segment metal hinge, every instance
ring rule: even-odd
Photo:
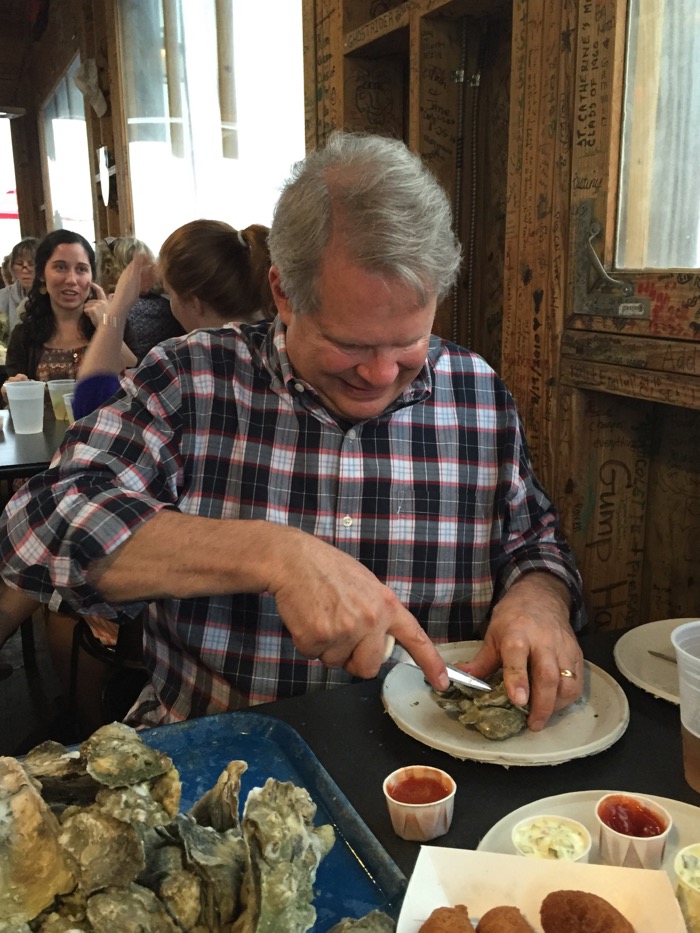
[[[480,83],[480,73],[478,72],[467,76],[464,69],[459,69],[451,72],[451,78],[454,84],[465,84],[471,87],[478,87]]]
[[[587,200],[580,204],[576,212],[576,244],[574,298],[574,312],[578,314],[597,315],[630,319],[648,319],[650,315],[650,302],[648,298],[635,295],[632,283],[610,276],[599,257],[593,243],[602,231],[601,225],[593,220],[592,213],[593,200]]]

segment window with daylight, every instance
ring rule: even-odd
[[[697,269],[700,264],[700,135],[697,130],[700,118],[700,6],[696,0],[628,0],[627,33],[620,170],[619,206],[615,265],[619,270],[670,269]]]
[[[135,233],[157,252],[165,237],[178,226],[197,217],[220,219],[240,228],[252,223],[269,224],[282,182],[287,178],[292,164],[304,155],[303,45],[301,0],[126,0],[118,2],[123,91]]]
[[[84,100],[74,81],[81,60],[77,56],[41,110],[42,141],[47,175],[45,189],[46,224],[48,229],[69,229],[81,234],[90,242],[94,242],[95,236],[91,179]]]

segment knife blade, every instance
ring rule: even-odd
[[[667,661],[677,665],[677,661],[676,657],[666,653],[650,649],[648,649],[648,653],[653,656]]]
[[[445,663],[450,682],[486,692],[490,692],[492,688],[488,683],[446,662]],[[384,660],[393,660],[399,663],[403,663],[408,664],[414,667],[419,667],[407,650],[400,645],[395,643],[392,636],[387,636],[387,654]]]

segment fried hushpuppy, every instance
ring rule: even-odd
[[[453,907],[440,907],[435,909],[420,928],[419,933],[473,933],[473,928],[469,919],[467,907],[463,905],[457,905]]]
[[[533,933],[533,929],[517,908],[510,906],[497,906],[487,911],[481,918],[476,928],[476,933]]]
[[[634,933],[633,926],[616,908],[603,898],[594,894],[576,890],[560,890],[551,893],[544,898],[540,910],[540,918],[544,933],[560,933],[565,930],[569,933]]]

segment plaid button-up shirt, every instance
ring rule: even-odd
[[[311,386],[296,377],[286,354],[284,325],[277,323],[204,330],[154,348],[114,401],[71,427],[49,470],[31,479],[6,508],[0,537],[4,578],[46,602],[54,592],[83,612],[115,615],[86,579],[90,563],[120,547],[154,512],[167,506],[188,514],[224,519],[257,519],[296,526],[355,557],[392,588],[436,643],[472,638],[494,603],[521,574],[547,569],[567,583],[574,597],[573,624],[582,622],[579,575],[550,501],[534,477],[515,403],[503,383],[479,356],[434,337],[422,373],[381,416],[359,424],[341,424],[319,402]],[[348,682],[349,675],[298,655],[269,594],[237,594],[189,599],[161,599],[149,605],[144,648],[152,682],[131,720],[153,724],[184,719]],[[142,606],[118,607],[133,614]]]

